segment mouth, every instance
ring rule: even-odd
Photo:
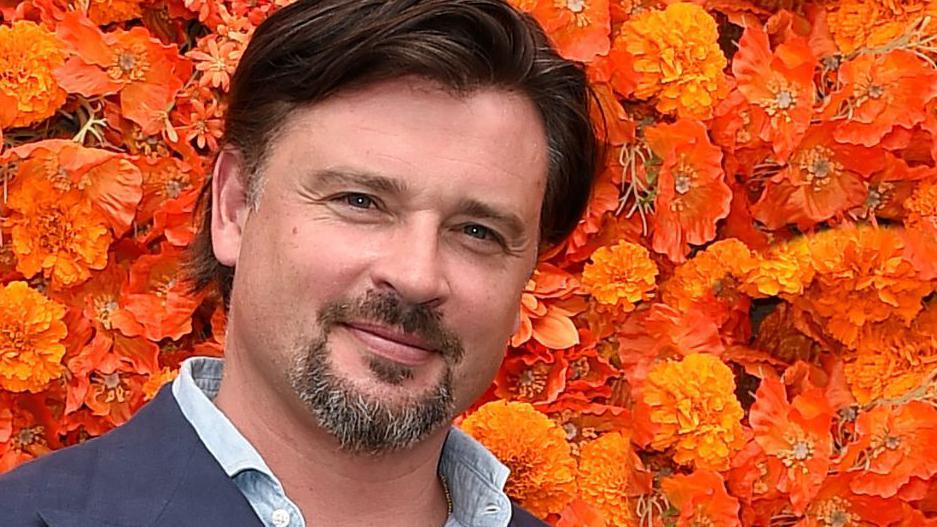
[[[417,335],[380,325],[357,322],[342,324],[347,330],[372,353],[395,362],[411,366],[419,366],[431,360],[439,352],[427,340]]]

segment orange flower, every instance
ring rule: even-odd
[[[723,478],[719,473],[706,470],[698,470],[689,475],[675,475],[661,480],[661,487],[668,500],[680,513],[676,527],[689,527],[704,526],[711,527],[740,527],[739,516],[739,501],[727,493]]]
[[[123,22],[142,17],[141,0],[90,0],[87,7],[88,16],[93,23],[102,26],[117,22]]]
[[[754,217],[765,224],[769,229],[776,230],[788,224],[796,224],[804,229],[843,213],[862,204],[867,196],[865,179],[871,174],[884,168],[884,156],[881,150],[830,141],[835,126],[828,123],[811,127],[793,153],[786,167],[776,174],[766,186],[761,198],[751,209]]]
[[[140,170],[125,156],[100,149],[86,148],[72,141],[52,139],[22,145],[11,150],[9,154],[19,160],[18,167],[11,191],[13,195],[21,188],[35,185],[46,186],[50,185],[58,192],[79,192],[83,201],[91,202],[107,221],[116,237],[124,234],[129,228],[133,220],[142,195]]]
[[[167,202],[179,198],[184,192],[196,188],[200,188],[203,177],[198,167],[194,167],[174,157],[165,156],[157,158],[141,158],[136,162],[142,175],[142,199],[137,210],[136,223],[141,224],[150,221],[158,210],[162,208]]]
[[[542,518],[551,513],[559,513],[571,500],[576,490],[575,478],[576,464],[572,457],[562,428],[527,403],[496,401],[484,405],[461,423],[461,428],[480,442],[512,470],[505,486],[506,493],[534,515]]]
[[[789,494],[794,512],[801,513],[816,495],[824,481],[829,468],[832,451],[832,440],[830,429],[832,423],[833,411],[821,389],[810,389],[794,398],[793,402],[788,402],[785,388],[777,379],[768,377],[762,380],[756,394],[756,400],[751,408],[749,418],[756,442],[763,448],[766,454],[779,460],[785,468],[777,484],[779,491]]]
[[[176,340],[192,331],[192,316],[200,301],[199,297],[190,294],[188,284],[179,277],[179,264],[181,257],[181,250],[165,242],[161,247],[159,254],[142,256],[136,259],[131,267],[129,284],[122,301],[126,308],[143,327],[143,335],[153,341],[159,341],[167,337]]]
[[[923,182],[904,203],[904,207],[908,214],[905,225],[910,228],[922,227],[925,226],[937,229],[937,181],[933,182]]]
[[[602,513],[606,520],[604,525],[617,526],[634,525],[637,518],[634,509],[637,498],[651,491],[651,474],[646,472],[640,459],[634,451],[629,436],[618,432],[613,432],[584,443],[581,448],[577,480],[582,500]]]
[[[832,525],[855,526],[882,526],[893,525],[908,514],[908,506],[897,500],[886,500],[878,497],[858,495],[849,490],[853,475],[841,474],[828,478],[805,512],[803,520],[798,524],[804,527],[828,527]]]
[[[89,383],[85,395],[84,402],[94,415],[103,417],[112,424],[118,426],[126,422],[144,403],[144,394],[143,387],[146,377],[142,375],[131,373],[119,369],[112,372],[106,372],[96,371],[91,373]]]
[[[520,325],[517,332],[511,337],[511,346],[518,347],[532,338],[544,346],[554,349],[564,349],[580,343],[578,332],[570,317],[580,313],[585,307],[581,297],[575,295],[579,290],[579,284],[573,276],[557,267],[546,263],[541,263],[534,272],[521,298]]]
[[[650,371],[641,390],[640,400],[635,409],[636,421],[643,424],[638,441],[657,450],[674,449],[674,459],[677,463],[705,469],[728,470],[731,455],[745,444],[744,434],[740,422],[744,413],[734,394],[735,386],[733,373],[719,358],[708,354],[691,354],[679,361],[667,361],[659,364]]]
[[[51,32],[31,21],[21,20],[10,26],[0,26],[0,111],[0,129],[28,126],[53,116],[66,100],[66,93],[58,84],[53,75],[54,70],[64,64],[64,57],[58,41]]]
[[[146,401],[152,400],[163,386],[173,381],[178,375],[179,371],[168,368],[163,368],[159,372],[149,377],[142,387],[143,394]]]
[[[152,38],[146,29],[138,26],[126,31],[120,30],[104,33],[92,22],[77,12],[67,12],[57,27],[59,37],[70,45],[75,54],[55,73],[59,83],[68,91],[88,97],[119,93],[122,115],[140,126],[145,135],[157,134],[168,122],[168,114],[172,101],[191,71],[191,64],[180,57],[175,46],[164,45]]]
[[[827,17],[830,30],[838,47],[843,54],[850,54],[861,48],[879,47],[894,40],[910,30],[912,26],[926,16],[933,21],[937,15],[937,3],[933,0],[903,0],[899,2],[891,0],[842,0],[827,4],[828,13]],[[933,33],[933,26],[929,26],[929,30]]]
[[[66,310],[64,306],[51,300],[21,281],[8,283],[0,291],[0,388],[15,392],[37,392],[42,390],[53,380],[58,378],[63,372],[61,361],[66,350],[62,342],[68,332],[63,320]]]
[[[601,247],[593,253],[591,260],[583,269],[582,282],[585,289],[601,304],[615,306],[623,312],[629,312],[635,309],[635,304],[652,298],[652,292],[656,286],[657,266],[651,259],[647,249],[640,245],[621,240],[617,245],[610,247]]]
[[[665,10],[650,10],[632,17],[624,23],[613,47],[623,49],[634,56],[633,67],[638,76],[634,96],[644,99],[657,97],[656,108],[665,113],[675,113],[682,118],[705,119],[711,117],[713,105],[728,93],[728,84],[723,71],[728,63],[717,43],[719,37],[716,22],[701,6],[687,2],[676,2],[667,6]]]
[[[894,50],[884,55],[862,55],[842,65],[838,71],[839,89],[831,94],[827,106],[826,117],[840,117],[834,136],[837,141],[863,145],[871,147],[879,143],[887,133],[897,126],[909,129],[922,122],[926,116],[925,103],[933,97],[937,86],[937,72],[910,51]]]
[[[905,322],[893,318],[882,323],[870,325],[862,330],[857,339],[855,351],[844,357],[846,362],[845,371],[850,390],[859,403],[866,404],[882,398],[897,398],[920,386],[937,365],[937,302],[931,301],[921,312],[909,328]]]
[[[813,78],[816,61],[806,40],[802,38],[792,38],[783,43],[772,53],[768,37],[763,29],[754,24],[745,29],[732,63],[732,70],[738,83],[738,89],[751,105],[754,122],[762,123],[761,129],[752,131],[761,139],[771,144],[776,155],[784,159],[800,141],[809,124],[812,116],[815,93]]]
[[[722,168],[722,150],[710,143],[705,126],[699,121],[680,120],[673,124],[662,124],[646,128],[645,134],[649,146],[662,161],[658,175],[653,226],[652,249],[665,254],[676,263],[684,262],[690,251],[690,245],[703,245],[716,237],[716,223],[729,214],[732,192],[725,180],[725,174]]]
[[[756,441],[752,440],[732,459],[732,467],[727,477],[730,494],[738,499],[744,504],[742,517],[744,525],[769,525],[775,512],[789,508],[789,501],[777,488],[782,474],[787,470],[778,458],[766,454]]]
[[[937,473],[937,450],[933,449],[937,441],[937,409],[924,402],[912,401],[902,406],[882,405],[860,414],[856,422],[855,433],[859,439],[848,446],[841,465],[843,469],[850,470],[849,486],[854,493],[889,498],[898,494],[899,490],[913,478],[927,480]]]
[[[598,55],[605,55],[610,49],[610,16],[608,0],[538,0],[531,13],[543,26],[552,39],[559,53],[568,59],[585,62],[590,61]]]
[[[904,224],[909,228],[903,235],[906,246],[906,256],[915,266],[919,272],[921,280],[937,280],[937,183],[925,183],[920,185],[904,203],[904,208],[909,212]]]
[[[791,241],[776,245],[763,254],[758,255],[758,266],[745,277],[743,289],[749,294],[756,297],[787,295],[800,295],[812,281],[815,275],[815,271],[812,265],[810,245],[807,237],[799,237]]]
[[[792,364],[798,361],[814,362],[823,350],[822,346],[801,331],[797,329],[793,307],[787,303],[781,303],[760,322],[753,347],[787,363]]]
[[[111,239],[103,217],[76,191],[60,193],[47,183],[39,182],[32,185],[22,187],[10,195],[8,205],[14,213],[8,220],[12,226],[13,250],[17,257],[17,268],[25,277],[30,278],[41,272],[47,278],[51,278],[53,286],[60,287],[74,286],[90,278],[92,270],[105,268],[108,260],[108,249]]]
[[[748,320],[749,298],[740,291],[741,280],[757,267],[758,261],[745,244],[736,239],[725,239],[715,242],[686,262],[675,269],[673,276],[664,283],[661,288],[664,302],[682,312],[694,309],[704,310],[721,326],[730,320]]]
[[[50,411],[47,399],[43,394],[12,396],[0,392],[0,475],[28,461],[43,455],[62,446],[58,437],[59,429],[58,423]]]
[[[566,374],[568,363],[561,357],[557,357],[551,354],[544,356],[535,355],[528,350],[510,350],[502,364],[494,381],[496,395],[500,398],[538,404],[550,403],[556,400],[565,387]]]
[[[812,263],[817,276],[804,296],[794,300],[796,304],[824,320],[823,330],[846,346],[854,346],[861,328],[868,323],[882,322],[891,317],[897,317],[909,325],[922,308],[921,300],[933,290],[930,282],[920,279],[913,265],[903,258],[904,247],[900,235],[894,229],[867,227],[841,228],[821,232],[810,239]]]
[[[210,35],[200,39],[196,48],[188,52],[187,56],[195,62],[195,68],[199,76],[199,86],[206,88],[210,87],[218,89],[224,92],[228,91],[230,81],[244,48],[242,43],[224,38],[220,38],[215,35]]]

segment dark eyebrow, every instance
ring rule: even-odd
[[[507,234],[510,238],[517,239],[525,237],[525,222],[517,215],[508,211],[504,211],[482,202],[472,199],[463,199],[459,204],[459,211],[465,215],[481,219],[487,219],[500,224],[508,231]]]
[[[315,171],[311,173],[311,177],[316,179],[320,183],[327,185],[344,184],[349,184],[358,185],[374,191],[386,193],[403,194],[407,190],[405,183],[399,180],[372,173],[354,170],[340,169],[326,169]]]

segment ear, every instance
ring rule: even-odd
[[[211,231],[213,250],[216,259],[225,266],[235,267],[238,258],[243,230],[249,213],[249,206],[247,192],[240,155],[236,150],[224,149],[219,155],[215,164],[212,179],[212,208]]]

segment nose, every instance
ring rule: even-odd
[[[394,291],[407,303],[437,306],[445,302],[450,293],[450,285],[441,248],[438,225],[428,217],[398,225],[383,247],[382,253],[372,262],[371,279],[377,289]]]

